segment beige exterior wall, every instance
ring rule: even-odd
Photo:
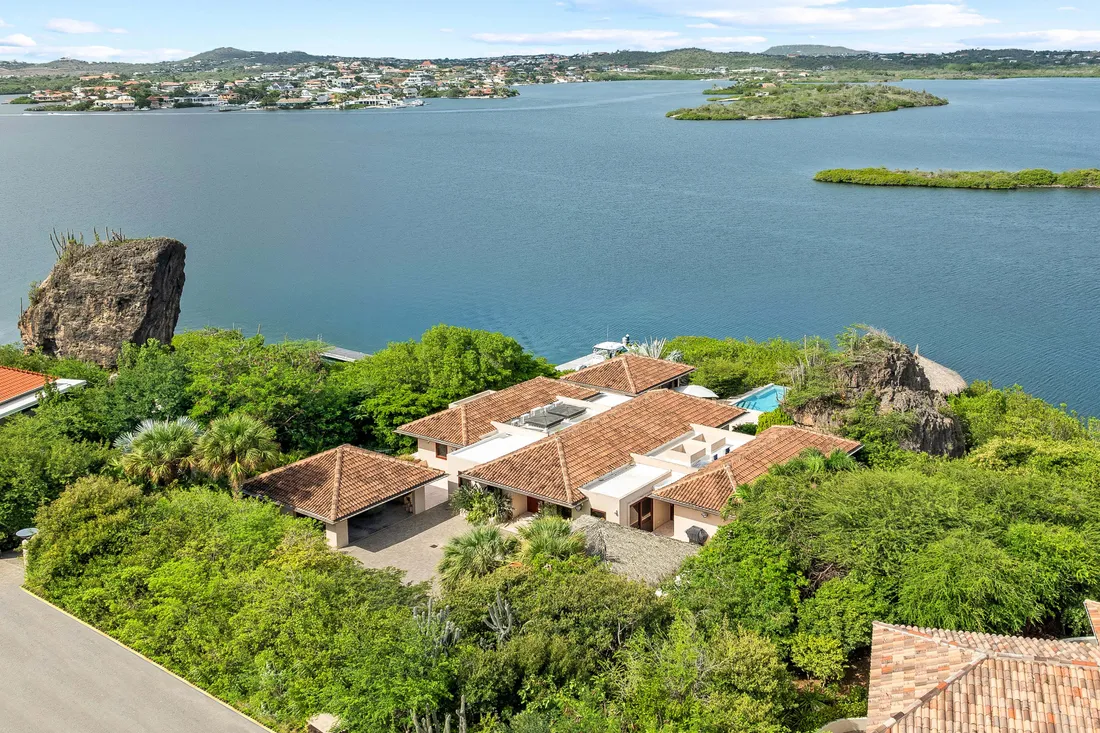
[[[673,538],[683,541],[688,541],[686,530],[693,526],[697,526],[707,531],[709,536],[713,537],[718,528],[732,521],[724,519],[717,513],[708,512],[706,517],[698,510],[682,506],[676,505],[673,511],[674,513]]]
[[[654,529],[659,528],[673,520],[673,505],[655,498],[653,504],[653,511]]]
[[[348,520],[343,520],[333,524],[325,523],[325,532],[327,541],[330,547],[339,548],[346,546],[348,543]]]

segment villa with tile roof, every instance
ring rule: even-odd
[[[252,478],[242,484],[242,493],[271,500],[283,506],[288,512],[317,519],[324,524],[329,544],[334,547],[342,547],[348,544],[348,525],[350,519],[390,502],[402,501],[409,496],[408,509],[415,514],[426,510],[425,486],[443,476],[444,472],[404,460],[348,445],[343,445]]]
[[[36,405],[48,384],[52,384],[60,393],[85,384],[85,380],[63,379],[15,368],[0,366],[0,420],[23,411],[32,409]]]
[[[992,733],[1029,730],[1038,733],[1083,733],[1100,731],[1100,646],[1096,645],[1100,628],[1100,603],[1085,601],[1094,636],[1075,640],[1052,640],[911,627],[874,622],[866,719],[836,721],[822,729],[831,732],[864,731],[871,733]]]
[[[788,461],[807,449],[857,451],[860,444],[801,428],[776,427],[756,437],[729,429],[746,414],[746,409],[668,389],[649,389],[650,384],[669,384],[690,371],[690,366],[627,354],[582,371],[590,373],[617,360],[619,377],[628,374],[637,397],[602,387],[540,377],[496,392],[488,391],[454,403],[447,409],[403,425],[396,432],[417,439],[416,459],[447,474],[431,484],[450,495],[464,482],[502,491],[510,498],[514,517],[537,513],[548,504],[569,517],[590,515],[621,525],[687,541],[703,542],[726,522],[720,515],[737,486],[752,481],[774,464]],[[615,380],[599,378],[590,381],[610,386]]]
[[[659,389],[671,389],[688,384],[688,375],[695,370],[694,366],[681,363],[627,353],[578,370],[560,378],[564,381],[618,394],[636,396],[650,390]]]

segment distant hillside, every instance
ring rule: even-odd
[[[183,64],[187,63],[208,65],[213,64],[224,66],[256,65],[271,66],[283,66],[326,61],[329,57],[318,56],[300,51],[273,52],[255,51],[248,51],[232,47],[220,47],[182,60],[178,63]]]
[[[780,55],[784,56],[795,54],[806,56],[852,56],[869,54],[867,51],[860,51],[838,46],[808,44],[802,45],[781,45],[771,47],[763,52],[766,55]]]

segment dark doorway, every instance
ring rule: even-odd
[[[540,509],[541,503],[537,498],[528,496],[527,499],[527,512],[534,513],[538,513]]]
[[[645,497],[635,504],[631,506],[630,514],[632,527],[646,531],[653,531],[653,500],[649,497]]]

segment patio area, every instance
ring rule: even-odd
[[[453,515],[445,502],[414,516],[407,514],[398,521],[353,540],[350,544],[339,550],[359,560],[366,567],[378,569],[392,567],[405,572],[405,582],[412,583],[434,580],[435,570],[443,554],[443,546],[452,538],[466,531],[471,527],[462,516]]]

